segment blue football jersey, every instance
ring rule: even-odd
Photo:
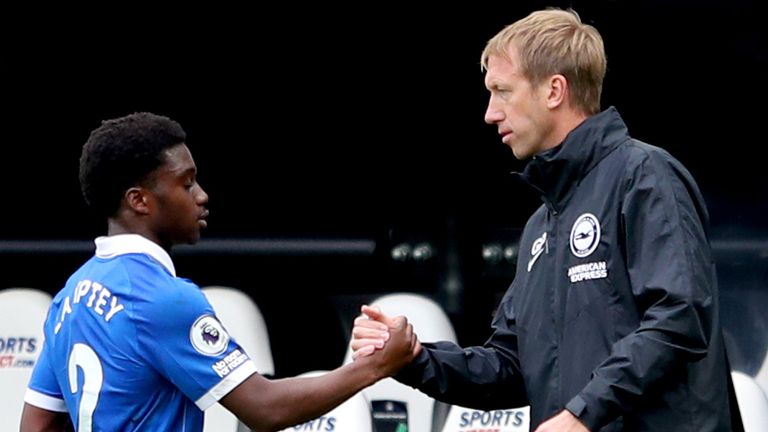
[[[202,431],[203,412],[256,371],[255,366],[243,349],[227,334],[199,287],[187,280],[176,277],[171,257],[158,245],[137,234],[96,238],[96,254],[71,276],[63,289],[55,296],[44,326],[45,344],[30,380],[25,401],[40,408],[68,413],[79,431]]]

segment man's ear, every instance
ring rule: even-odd
[[[562,74],[556,74],[549,77],[547,84],[547,92],[546,97],[547,107],[551,109],[557,108],[565,103],[569,89],[567,80]]]
[[[131,209],[140,214],[149,214],[149,192],[147,189],[140,187],[131,187],[126,192],[124,196],[127,204]]]

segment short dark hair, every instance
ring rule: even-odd
[[[185,142],[186,134],[180,124],[167,117],[146,112],[139,112],[122,117],[103,121],[101,125],[92,132],[83,147],[80,159],[79,176],[83,196],[87,204],[101,215],[107,217],[113,216],[119,208],[122,197],[127,189],[146,180],[148,175],[164,163],[165,159],[163,153],[166,149]]]

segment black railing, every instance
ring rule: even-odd
[[[174,255],[185,256],[214,254],[219,255],[248,255],[295,256],[335,255],[352,256],[368,256],[374,253],[376,246],[376,240],[364,238],[347,239],[285,238],[240,238],[236,239],[204,239],[195,245],[180,245],[174,248]],[[95,250],[94,242],[90,240],[48,240],[0,240],[0,254],[11,254],[15,255],[34,254],[56,255],[65,254],[89,254]]]

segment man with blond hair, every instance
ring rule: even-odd
[[[493,333],[483,346],[464,348],[450,342],[424,343],[420,354],[395,377],[443,402],[487,410],[531,405],[531,427],[538,431],[731,431],[741,427],[721,335],[715,268],[707,237],[708,213],[695,181],[685,167],[664,150],[631,138],[615,107],[600,112],[600,98],[606,63],[603,41],[596,28],[582,23],[575,11],[539,10],[503,29],[488,42],[481,59],[490,96],[484,121],[497,127],[502,140],[518,159],[531,159],[520,177],[540,193],[543,203],[529,219],[522,234],[515,278],[500,304],[492,324]],[[376,329],[392,320],[383,311],[363,306],[364,317],[356,319],[352,344],[357,359],[374,352],[388,332]]]

